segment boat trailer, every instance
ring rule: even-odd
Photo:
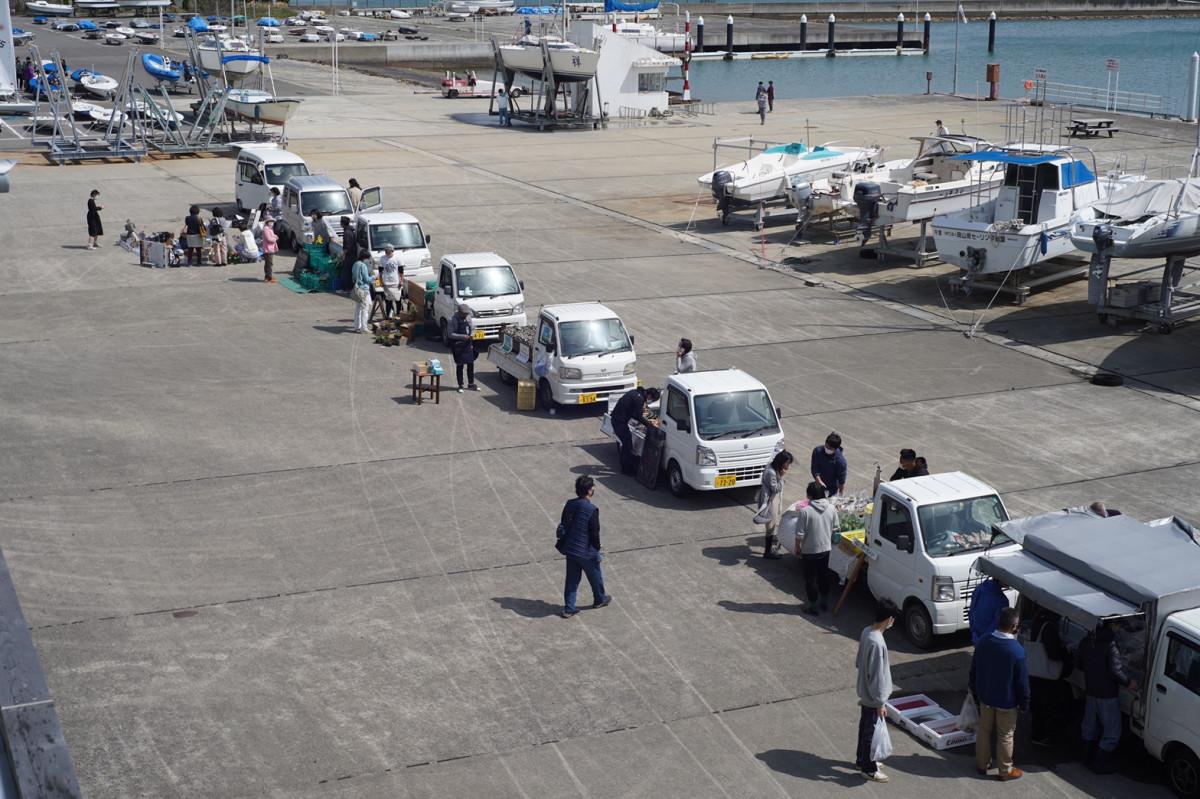
[[[1110,277],[1111,253],[1113,242],[1111,229],[1104,225],[1098,225],[1092,234],[1098,250],[1091,258],[1088,274],[1088,302],[1096,306],[1100,323],[1115,327],[1120,319],[1148,321],[1160,333],[1169,334],[1180,322],[1200,315],[1200,264],[1190,263],[1187,255],[1169,255],[1165,263],[1123,273],[1117,278]],[[1157,281],[1147,278],[1162,269],[1161,277]]]

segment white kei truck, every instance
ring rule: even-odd
[[[657,407],[660,429],[664,435],[660,468],[666,471],[669,489],[677,496],[684,496],[692,490],[703,491],[760,486],[764,469],[784,447],[784,435],[779,422],[779,413],[764,384],[740,369],[724,369],[675,374],[667,378]],[[634,453],[640,456],[644,448],[645,430],[642,424],[630,421]],[[611,412],[620,395],[609,398],[609,407],[601,423],[601,431],[615,440],[611,419]]]
[[[1003,534],[994,534],[993,526],[1010,518],[996,489],[962,472],[950,472],[879,483],[874,496],[873,512],[866,519],[864,548],[868,587],[875,598],[892,600],[902,611],[901,621],[906,637],[918,648],[930,648],[936,636],[967,629],[971,594],[987,578],[974,567],[981,554],[1001,555],[1015,552],[1020,548]],[[1010,593],[1010,601],[1015,601],[1015,593]]]
[[[501,341],[490,346],[487,359],[497,366],[504,382],[515,384],[520,380],[536,381],[537,402],[546,411],[561,405],[588,405],[620,397],[637,385],[636,360],[633,337],[629,335],[618,315],[599,302],[543,306],[534,325],[506,327],[501,332]]]
[[[503,326],[524,326],[527,322],[523,284],[516,276],[511,265],[501,256],[492,252],[449,254],[443,256],[439,264],[437,292],[434,297],[432,312],[436,329],[440,331],[444,345],[450,346],[448,331],[450,321],[457,311],[459,304],[467,304],[474,320],[476,340],[497,340]]]
[[[1120,690],[1120,702],[1131,732],[1141,740],[1148,754],[1164,763],[1169,786],[1181,799],[1200,799],[1200,535],[1187,523],[1174,517],[1143,523],[1127,516],[1106,517],[1065,510],[998,524],[996,532],[1020,543],[1020,551],[1004,557],[982,556],[980,570],[1020,592],[1022,603],[1032,603],[1061,617],[1059,633],[1069,652],[1085,634],[1105,622],[1117,622],[1116,640],[1128,675],[1138,683],[1138,691]],[[1067,678],[1078,695],[1082,693],[1082,676],[1077,669]]]

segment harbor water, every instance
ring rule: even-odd
[[[1111,74],[1105,69],[1108,58],[1119,61],[1119,90],[1163,95],[1166,113],[1181,114],[1187,91],[1190,56],[1200,48],[1200,18],[999,21],[995,52],[987,53],[988,21],[983,17],[958,26],[958,93],[986,96],[985,68],[988,63],[1001,64],[1001,97],[1009,98],[1025,96],[1024,82],[1033,78],[1035,69],[1046,69],[1047,81],[1105,88]],[[932,91],[949,93],[953,86],[955,23],[945,22],[932,25],[930,55],[779,59],[693,62],[691,69],[692,96],[710,101],[752,100],[757,81],[774,80],[778,99],[922,93],[926,90],[925,72],[933,72]],[[723,41],[724,23],[707,25],[706,42]],[[906,25],[906,37],[920,38],[920,27],[913,29],[911,19]]]

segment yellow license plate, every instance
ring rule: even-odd
[[[736,475],[718,475],[714,480],[714,488],[722,488],[733,487],[736,485],[737,479]]]
[[[578,395],[578,404],[584,404],[595,403],[597,400],[597,393],[582,393]]]
[[[472,338],[476,340],[481,340],[485,338],[485,331],[481,330],[476,330],[473,334]]]

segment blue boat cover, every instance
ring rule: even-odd
[[[1095,176],[1082,161],[1075,161],[1061,165],[1061,185],[1064,189],[1079,185],[1091,183],[1095,181]]]
[[[278,27],[282,24],[278,19],[271,17],[263,17],[258,19],[256,25],[264,27]]]
[[[146,72],[153,77],[159,80],[178,81],[183,77],[180,69],[173,69],[169,67],[163,56],[155,53],[147,53],[142,55],[142,65]]]
[[[803,143],[789,143],[791,144],[781,145],[765,149],[764,154],[784,153],[788,154],[795,155],[807,152],[807,149]]]
[[[202,33],[209,31],[208,25],[201,17],[193,17],[187,23],[188,27],[195,32]]]
[[[222,64],[227,63],[241,61],[249,61],[258,62],[266,64],[269,63],[269,58],[262,56],[241,54],[239,55],[231,55],[222,57]]]
[[[1057,160],[1061,160],[1063,156],[1050,154],[1034,155],[1021,155],[1004,151],[981,151],[952,156],[952,160],[961,160],[1024,165],[1028,166],[1049,163]]]
[[[657,8],[659,5],[659,0],[648,0],[645,2],[620,2],[617,0],[605,0],[605,7],[604,9],[606,13],[619,12],[638,12],[649,11]]]

